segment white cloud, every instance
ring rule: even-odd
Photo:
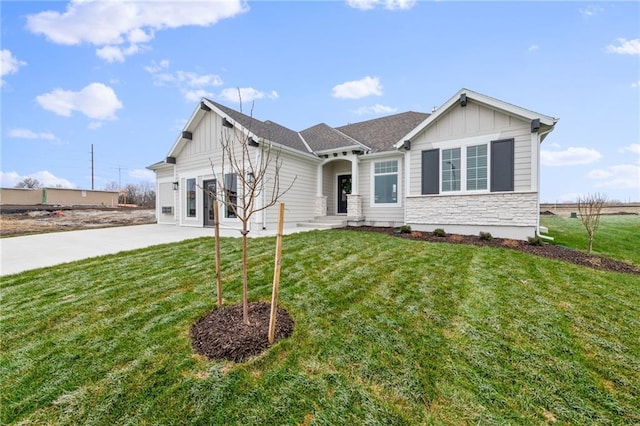
[[[357,115],[373,114],[390,114],[396,112],[397,108],[386,106],[380,104],[376,104],[368,107],[362,107],[352,111]]]
[[[604,9],[599,6],[591,5],[584,8],[580,8],[579,11],[580,14],[585,17],[588,18],[596,15],[603,11],[603,10]]]
[[[125,61],[125,56],[130,56],[139,52],[147,48],[136,44],[132,44],[126,48],[122,48],[118,46],[109,45],[102,48],[96,50],[96,55],[101,58],[110,63],[117,62],[121,62],[121,63]]]
[[[372,95],[381,96],[383,88],[378,77],[365,76],[362,80],[350,81],[334,86],[332,90],[332,96],[336,98],[351,99],[357,99]]]
[[[636,39],[628,40],[625,38],[619,38],[615,41],[619,44],[617,45],[611,44],[607,46],[607,51],[610,53],[622,54],[635,55],[640,55],[640,38]]]
[[[0,172],[0,186],[7,188],[11,188],[26,178],[35,178],[45,187],[53,187],[76,188],[76,185],[66,179],[57,177],[48,171],[40,171],[25,175],[21,175],[16,172]]]
[[[190,102],[197,102],[203,98],[214,98],[214,93],[210,92],[203,89],[197,89],[195,90],[183,90],[182,92],[185,99]]]
[[[29,129],[17,128],[18,129],[13,129],[9,131],[9,136],[13,138],[30,139],[55,140],[59,139],[51,132],[35,132]]]
[[[636,165],[616,165],[605,168],[592,170],[588,175],[589,178],[598,182],[594,183],[596,187],[610,187],[618,189],[629,189],[640,188],[640,166]]]
[[[160,86],[168,86],[177,87],[181,92],[186,100],[192,102],[198,101],[203,97],[214,97],[213,92],[206,89],[223,85],[221,77],[215,74],[201,74],[180,70],[173,73],[165,72],[161,72],[169,68],[169,60],[164,60],[159,63],[152,62],[152,65],[145,67],[145,70],[153,75],[154,84]]]
[[[544,166],[555,166],[578,165],[590,164],[597,161],[601,158],[601,154],[596,150],[583,147],[570,147],[562,151],[551,151],[541,150],[540,154],[541,160],[541,164]]]
[[[78,92],[60,89],[56,89],[51,92],[37,96],[36,101],[45,109],[53,112],[59,115],[67,117],[71,116],[73,111],[78,111],[90,118],[98,120],[107,120],[116,119],[115,112],[123,106],[121,102],[116,95],[112,88],[101,83],[91,83]]]
[[[416,0],[347,0],[347,5],[353,8],[364,10],[370,10],[378,6],[381,6],[389,10],[408,10],[412,8],[416,4]]]
[[[168,60],[162,60],[158,63],[157,64],[154,60],[151,65],[144,68],[146,71],[152,74],[158,73],[160,71],[169,67],[170,63]]]
[[[229,102],[240,103],[246,103],[251,102],[258,99],[277,99],[279,96],[277,92],[273,91],[269,93],[260,91],[256,89],[248,87],[249,88],[228,88],[221,91],[218,98],[225,100]]]
[[[222,20],[250,10],[244,0],[229,0],[225,1],[213,0],[188,2],[162,1],[143,2],[131,1],[72,0],[67,6],[65,12],[47,11],[27,16],[27,27],[32,33],[44,35],[52,43],[67,45],[77,45],[85,43],[103,47],[97,50],[98,56],[108,61],[123,61],[124,57],[138,52],[145,48],[140,44],[151,42],[157,31],[185,26],[211,26]]]
[[[129,172],[129,177],[145,181],[155,182],[155,174],[153,171],[146,169],[134,169],[130,171]]]
[[[531,44],[528,48],[529,51],[536,51],[540,49],[538,45],[534,44],[532,46]]]
[[[2,49],[0,52],[0,75],[3,77],[8,74],[13,74],[18,72],[19,68],[26,65],[27,63],[23,61],[17,59],[10,51],[6,49]],[[0,85],[4,85],[4,80],[0,80]]]
[[[620,149],[619,152],[623,153],[630,152],[638,155],[637,161],[639,165],[640,163],[640,143],[636,144],[631,144]]]
[[[636,82],[633,82],[631,85],[632,88],[639,88],[640,86],[640,80]]]

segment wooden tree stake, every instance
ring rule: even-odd
[[[220,245],[219,222],[218,204],[217,199],[214,198],[213,202],[214,222],[215,255],[215,272],[216,278],[217,300],[217,305],[219,309],[222,305],[222,299],[221,276],[221,262]]]
[[[278,229],[276,237],[276,245],[275,264],[274,273],[272,294],[270,316],[268,335],[268,340],[269,344],[273,344],[275,337],[275,333],[277,309],[278,290],[279,288],[282,252],[282,246],[284,214],[285,204],[280,202]]]

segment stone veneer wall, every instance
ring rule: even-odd
[[[523,228],[524,233],[518,236],[513,234],[514,238],[534,232],[538,222],[539,214],[537,200],[538,194],[534,192],[524,193],[501,193],[435,196],[409,196],[406,200],[406,223],[412,225],[420,225],[442,227],[447,225],[455,226],[459,229],[466,227],[473,233],[478,229],[484,228],[487,230],[503,228]]]

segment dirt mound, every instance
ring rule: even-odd
[[[108,227],[147,224],[156,223],[155,213],[154,209],[111,208],[107,209],[90,208],[66,209],[37,209],[15,213],[5,214],[3,205],[3,213],[0,217],[0,236],[4,237],[72,230],[88,229]]]
[[[268,347],[268,331],[270,312],[270,303],[260,302],[249,303],[249,315],[250,325],[245,325],[243,321],[242,305],[238,305],[220,308],[211,312],[196,322],[191,329],[192,344],[195,351],[211,360],[227,360],[237,362],[241,362],[252,356],[259,354]],[[288,337],[293,333],[294,322],[286,310],[278,306],[276,317],[275,341]]]

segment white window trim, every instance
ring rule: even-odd
[[[371,161],[370,170],[370,204],[372,208],[398,207],[402,205],[402,199],[403,181],[401,172],[403,163],[398,157],[392,158],[379,158]],[[375,179],[376,175],[375,170],[375,163],[386,162],[389,161],[397,161],[397,171],[395,172],[397,179],[397,191],[396,202],[388,203],[375,203]],[[379,175],[392,175],[393,173],[385,173]]]
[[[439,176],[439,196],[451,196],[473,194],[481,194],[490,193],[491,183],[491,141],[502,139],[500,133],[494,133],[485,135],[433,143],[433,148],[439,148],[439,165],[440,169]],[[482,190],[467,190],[467,146],[487,145],[487,188]],[[461,189],[458,191],[442,191],[442,154],[443,150],[461,148],[461,180],[460,185]]]

